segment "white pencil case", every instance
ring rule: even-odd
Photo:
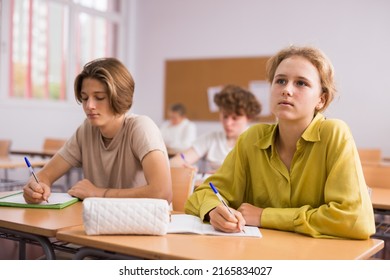
[[[87,235],[116,234],[154,235],[165,235],[167,232],[170,212],[168,202],[162,199],[126,198],[86,198],[83,202],[83,221],[85,229]]]

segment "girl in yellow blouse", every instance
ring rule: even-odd
[[[374,215],[357,150],[353,137],[348,127],[342,120],[327,119],[321,114],[333,100],[335,91],[333,66],[326,56],[316,48],[291,46],[280,51],[269,60],[267,66],[268,79],[271,85],[271,110],[278,120],[278,124],[256,124],[241,135],[235,147],[229,154],[220,169],[200,186],[196,190],[186,203],[186,213],[196,215],[211,223],[216,229],[226,232],[238,232],[246,225],[296,232],[320,238],[339,237],[343,238],[368,239],[375,231]],[[209,186],[211,181],[230,207],[233,215],[222,205]]]

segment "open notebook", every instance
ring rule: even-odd
[[[171,221],[168,226],[168,233],[189,233],[207,235],[231,236],[252,237],[258,237],[258,238],[262,237],[260,230],[256,227],[249,226],[245,226],[244,229],[245,232],[233,233],[227,233],[215,230],[212,225],[202,222],[200,218],[196,216],[184,214],[172,214],[171,217]]]
[[[23,192],[14,192],[16,193],[9,194],[0,198],[0,206],[18,207],[23,208],[34,208],[57,209],[61,209],[73,204],[77,202],[78,198],[73,197],[66,193],[51,193],[51,194],[48,200],[50,202],[43,202],[39,204],[29,204],[25,201],[23,196]]]

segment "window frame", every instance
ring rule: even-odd
[[[0,108],[4,106],[9,107],[22,108],[28,108],[32,107],[45,109],[49,107],[54,109],[67,108],[74,105],[75,101],[73,89],[73,83],[74,79],[77,74],[76,55],[76,45],[72,39],[72,35],[77,27],[79,13],[85,13],[91,16],[96,16],[105,18],[118,25],[117,58],[122,60],[126,57],[125,50],[127,49],[128,23],[129,19],[125,16],[129,8],[129,1],[119,0],[121,9],[120,13],[110,12],[104,12],[75,3],[73,0],[46,0],[67,6],[69,10],[69,16],[66,29],[70,30],[67,38],[64,39],[67,41],[67,51],[66,55],[67,59],[66,80],[66,95],[64,100],[25,98],[14,98],[10,97],[9,92],[11,88],[10,74],[9,74],[11,59],[10,49],[11,29],[10,23],[11,1],[6,1],[0,0],[0,67]]]

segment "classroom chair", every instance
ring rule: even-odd
[[[8,174],[8,168],[4,168],[4,177],[0,179],[0,191],[9,191],[20,188],[23,184],[20,181],[10,180]],[[10,150],[12,142],[11,140],[7,139],[0,139],[0,158],[2,158],[7,159],[10,155]]]
[[[379,163],[382,159],[382,157],[381,150],[376,148],[358,148],[358,151],[360,159],[362,163],[367,162],[375,163]]]
[[[372,188],[390,188],[390,165],[382,165],[378,164],[366,163],[363,162],[362,165],[364,175],[367,186],[371,187]]]
[[[0,157],[4,157],[4,158],[9,156],[10,149],[12,141],[8,139],[0,139]]]
[[[56,152],[66,143],[67,139],[55,138],[50,138],[50,137],[44,139],[43,147],[43,151],[48,152],[53,152],[53,154]],[[72,173],[75,172],[78,179],[79,180],[83,179],[82,178],[82,172],[80,168],[72,168],[66,175],[65,179],[66,183],[65,182],[66,186],[56,185],[55,186],[55,191],[59,191],[64,192],[69,188],[72,183],[71,181]]]
[[[386,188],[390,189],[390,165],[384,165],[369,163],[362,163],[363,172],[367,186],[374,189],[377,188]],[[385,246],[381,253],[383,259],[390,259],[390,212],[385,210],[375,209],[374,208],[376,227],[376,232],[374,236],[384,240],[385,242]]]
[[[0,139],[0,156],[1,158],[5,158],[9,157],[9,154],[12,141],[8,139]],[[4,176],[6,182],[8,179],[8,170],[6,169],[4,169]]]
[[[45,151],[56,152],[65,144],[66,140],[67,139],[49,138],[45,138],[44,141],[43,146],[43,150]]]
[[[173,211],[178,212],[184,212],[184,205],[186,201],[192,192],[193,188],[193,181],[195,172],[192,168],[176,167],[172,167],[170,168],[172,183],[172,190],[173,194],[172,203],[172,207]]]
[[[44,139],[43,147],[43,151],[53,153],[53,154],[57,152],[65,143],[67,139],[55,138],[51,138],[49,137]],[[70,170],[66,175],[65,178],[65,185],[59,184],[53,184],[52,188],[54,192],[66,192],[71,184],[70,180],[71,172]]]

